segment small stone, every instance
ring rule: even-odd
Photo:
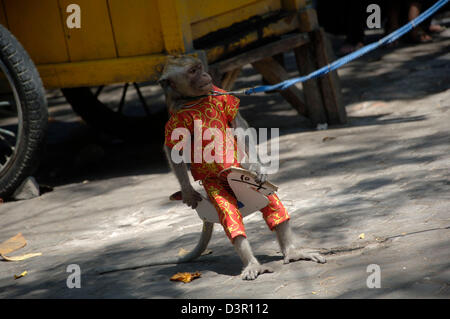
[[[328,124],[326,123],[318,123],[316,129],[317,130],[327,130],[328,128]]]
[[[24,181],[16,190],[12,196],[13,200],[25,200],[34,198],[39,196],[40,194],[39,186],[34,177],[32,176],[28,176]]]

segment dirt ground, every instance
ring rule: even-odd
[[[245,219],[248,236],[257,258],[275,269],[275,273],[263,275],[251,282],[244,282],[239,277],[242,265],[220,226],[216,226],[209,248],[213,252],[192,263],[180,265],[166,265],[101,275],[94,273],[96,267],[175,256],[181,248],[188,249],[195,244],[201,229],[201,221],[191,209],[169,201],[168,196],[179,189],[176,180],[169,170],[157,141],[127,143],[107,136],[85,125],[72,111],[58,91],[48,92],[51,120],[46,156],[36,177],[39,183],[52,186],[53,190],[34,199],[0,204],[0,242],[21,232],[29,243],[20,253],[42,252],[41,256],[18,262],[0,262],[0,298],[417,298],[450,298],[450,290],[450,28],[431,43],[384,48],[349,64],[339,70],[344,98],[349,118],[348,124],[319,131],[313,129],[276,93],[241,98],[241,111],[253,127],[280,127],[280,171],[269,178],[280,187],[279,196],[290,212],[295,233],[301,245],[325,249],[339,248],[339,253],[328,255],[326,265],[303,261],[284,265],[273,233],[268,230],[260,214],[256,213]],[[81,270],[81,288],[69,289],[66,284],[68,276],[67,265],[78,264]],[[366,282],[369,275],[366,268],[372,264],[380,265],[381,288],[368,289]],[[237,87],[259,85],[260,77],[248,66],[238,80]],[[201,277],[188,284],[169,282],[173,273],[201,271]],[[291,77],[296,75],[294,57],[288,54],[285,58]],[[161,98],[154,98],[154,108],[163,107]],[[28,275],[15,281],[14,276],[26,270]],[[110,92],[111,100],[120,96],[120,90]],[[147,92],[156,92],[157,88],[149,87]]]

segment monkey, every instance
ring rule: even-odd
[[[176,146],[176,142],[171,140],[172,131],[177,128],[187,128],[192,131],[192,120],[199,119],[205,120],[202,129],[211,125],[224,129],[228,128],[248,130],[249,125],[239,112],[239,99],[232,95],[226,95],[224,91],[214,85],[211,77],[205,70],[202,61],[191,56],[185,56],[169,57],[163,70],[159,82],[164,92],[166,103],[170,118],[165,127],[165,144],[163,148],[171,168],[181,186],[182,201],[188,206],[195,209],[202,198],[191,184],[188,173],[188,165],[183,161],[177,163],[172,159],[171,152]],[[225,168],[232,166],[239,166],[255,173],[257,182],[261,184],[267,180],[267,175],[259,159],[252,163],[245,162],[252,143],[245,143],[244,160],[239,162],[234,155],[232,162],[215,163],[208,163],[191,161],[190,170],[194,180],[201,182],[218,213],[225,232],[235,249],[243,264],[241,275],[242,280],[255,280],[260,274],[273,272],[272,268],[259,263],[252,251],[238,208],[236,197],[226,181],[218,178],[217,174]],[[285,264],[299,260],[309,260],[319,263],[325,263],[326,259],[314,249],[301,249],[296,245],[290,224],[290,216],[276,195],[268,196],[269,202],[268,206],[262,209],[263,216],[270,229],[275,232]],[[197,246],[186,256],[139,264],[113,267],[100,270],[100,273],[165,264],[189,262],[200,256],[209,243],[213,229],[213,223],[204,221],[202,232]]]

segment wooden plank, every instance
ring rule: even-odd
[[[191,22],[197,22],[205,19],[223,14],[227,12],[233,11],[237,9],[241,9],[255,2],[267,2],[267,0],[263,1],[247,0],[232,0],[222,1],[200,0],[189,0],[190,4],[188,8],[188,12]]]
[[[234,70],[230,71],[226,73],[223,80],[222,81],[221,88],[227,91],[230,91],[232,88],[236,80],[241,72],[241,67],[239,67]]]
[[[52,63],[65,62],[69,60],[66,44],[64,38],[63,26],[57,0],[44,0],[40,1],[30,0],[3,0],[10,31],[14,34],[25,48],[35,63]]]
[[[289,77],[288,73],[283,69],[279,63],[275,61],[272,57],[267,57],[251,64],[270,84],[275,84],[288,79]],[[299,89],[296,86],[292,86],[287,89],[279,92],[298,112],[300,114],[305,116],[307,114],[307,110],[306,106],[303,101],[302,95]]]
[[[156,81],[159,77],[162,66],[165,62],[167,57],[165,54],[154,54],[146,56],[107,59],[82,62],[62,63],[38,65],[37,67],[46,89],[55,88],[63,88],[85,86],[96,86],[115,83],[128,82]]]
[[[302,10],[299,14],[300,18],[300,30],[304,32],[309,32],[315,30],[319,27],[317,15],[316,11],[313,9],[307,9],[303,11]]]
[[[300,34],[296,34],[268,44],[238,55],[233,57],[214,64],[210,65],[210,68],[214,68],[218,69],[222,72],[227,72],[239,67],[258,61],[266,57],[274,56],[274,55],[291,50],[302,45],[309,43],[309,38],[307,34],[302,33]]]
[[[299,20],[297,15],[295,12],[294,14],[287,16],[268,25],[260,30],[249,30],[247,34],[230,42],[223,43],[207,48],[199,48],[201,49],[205,49],[207,56],[208,62],[211,63],[218,61],[226,55],[229,55],[241,50],[263,39],[280,36],[292,31],[298,30],[299,26]]]
[[[188,7],[190,20],[192,28],[192,35],[193,39],[197,39],[210,33],[230,26],[235,23],[241,22],[255,16],[262,16],[270,12],[275,12],[281,9],[280,0],[250,0],[233,0],[221,1],[199,0],[189,0],[189,5]]]
[[[323,103],[319,84],[317,79],[312,79],[302,83],[303,87],[303,91],[305,99],[307,110],[307,115],[315,126],[322,123],[327,123],[327,117],[325,109]],[[313,51],[310,46],[302,46],[294,49],[297,66],[300,75],[306,75],[314,71],[316,67],[313,56]]]
[[[164,49],[164,39],[162,38],[161,25],[158,10],[154,10],[157,5],[157,0],[135,0],[131,1],[115,0],[108,0],[113,30],[115,38],[118,55],[120,57],[136,56],[162,52]]]
[[[158,0],[158,7],[164,43],[165,49],[169,54],[177,54],[189,52],[193,50],[191,27],[189,18],[187,14],[187,3],[183,0]]]
[[[38,70],[44,84],[45,88],[64,88],[84,86],[96,86],[115,83],[132,82],[157,81],[161,74],[162,70],[167,58],[167,54],[151,54],[151,55],[132,57],[117,58],[98,60],[79,62],[48,64],[37,65]],[[204,52],[200,51],[196,51],[190,55],[201,59]]]
[[[281,4],[282,6],[285,10],[294,11],[298,11],[301,7],[306,5],[306,2],[302,0],[281,0]]]
[[[277,61],[283,68],[285,68],[284,53],[284,52],[280,53],[279,53],[272,56],[276,62]],[[262,81],[263,85],[266,85],[270,83],[263,77]],[[264,93],[271,93],[271,91],[268,91]]]
[[[345,109],[342,100],[339,80],[336,70],[318,78],[319,80],[320,86],[329,124],[342,124],[346,123],[347,118]],[[324,29],[320,28],[312,32],[313,36],[313,42],[314,44],[318,67],[321,67],[327,65],[331,62],[330,55],[332,54],[331,45],[327,41]]]
[[[299,12],[300,27],[300,31],[305,32],[310,32],[319,28],[317,14],[314,8],[312,8],[308,7],[307,0],[282,0],[285,1],[296,2],[295,6],[298,8]]]
[[[66,13],[66,9],[68,5],[74,2],[73,0],[59,0],[65,35],[71,61],[82,61],[91,60],[112,58],[117,56],[114,41],[114,37],[111,24],[108,5],[106,0],[99,0],[95,1],[89,0],[77,0],[76,3],[81,7],[81,28],[74,28],[70,29],[67,27],[66,20],[70,13]]]

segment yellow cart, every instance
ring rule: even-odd
[[[315,11],[307,0],[232,0],[222,1],[198,0],[0,0],[0,68],[2,73],[0,87],[0,118],[17,119],[1,122],[0,127],[0,141],[7,146],[0,147],[0,197],[10,196],[22,181],[33,172],[40,147],[45,137],[47,113],[44,89],[60,88],[75,111],[89,123],[103,125],[103,129],[132,135],[132,128],[144,123],[161,133],[161,125],[149,125],[145,118],[127,118],[103,105],[97,97],[104,86],[116,83],[124,83],[124,95],[130,83],[134,86],[143,104],[147,108],[138,83],[157,80],[167,55],[190,54],[198,56],[208,67],[216,84],[230,90],[243,65],[250,63],[271,84],[287,78],[287,74],[278,58],[283,52],[294,50],[300,73],[304,74],[329,63],[330,51],[323,31],[318,25]],[[311,80],[304,84],[304,96],[295,86],[280,93],[299,113],[310,118],[313,123],[345,123],[345,112],[340,101],[337,75],[332,73],[319,80]],[[163,123],[165,114],[155,115],[146,111],[153,123]]]

